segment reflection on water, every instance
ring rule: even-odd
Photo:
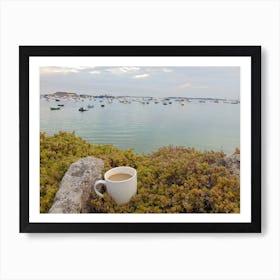
[[[65,105],[59,110],[50,111],[50,107],[59,104],[55,101],[47,101],[41,98],[40,117],[40,128],[41,132],[45,131],[49,135],[53,134],[59,131],[65,131],[70,132],[75,131],[76,135],[81,137],[95,144],[112,144],[119,148],[124,149],[133,148],[137,153],[153,151],[165,145],[186,146],[193,147],[200,150],[222,150],[226,153],[233,153],[236,147],[240,146],[240,104],[215,103],[211,102],[202,103],[196,102],[187,103],[183,106],[178,102],[172,102],[172,104],[164,105],[161,102],[156,104],[152,101],[148,104],[142,104],[139,102],[133,102],[130,104],[119,103],[116,99],[110,104],[105,101],[101,104],[98,100],[94,101],[74,101],[68,100],[61,102]],[[79,112],[78,109],[82,106],[87,107],[88,104],[94,104],[94,108],[89,109],[85,112]],[[100,106],[105,103],[105,107]]]

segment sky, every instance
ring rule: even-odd
[[[199,97],[208,98],[228,98],[239,99],[240,85],[240,68],[238,67],[143,67],[134,66],[104,67],[51,67],[40,67],[40,94],[49,94],[59,91],[93,95],[105,94],[117,96],[145,96],[160,97],[175,96],[199,98]]]

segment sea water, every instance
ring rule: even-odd
[[[163,146],[180,146],[193,147],[202,151],[207,150],[222,151],[228,154],[234,153],[235,148],[240,148],[240,105],[220,102],[216,103],[209,101],[205,103],[200,103],[197,101],[185,102],[183,107],[179,101],[172,101],[172,104],[165,105],[161,102],[157,104],[150,100],[149,104],[144,104],[134,101],[130,103],[121,103],[116,98],[111,104],[105,99],[101,102],[98,98],[94,101],[84,100],[65,100],[58,102],[54,100],[48,101],[41,97],[40,102],[40,132],[46,132],[48,136],[61,131],[71,132],[75,131],[76,135],[94,144],[111,144],[122,149],[127,149],[131,148],[138,153],[148,153],[154,151]],[[93,104],[95,107],[84,112],[77,110],[81,107],[87,108],[87,104]],[[51,111],[49,107],[55,107],[59,104],[65,104],[60,110]],[[106,107],[101,107],[102,103]]]

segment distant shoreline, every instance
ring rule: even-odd
[[[157,97],[149,96],[140,96],[120,95],[115,95],[101,94],[97,95],[81,94],[66,92],[54,92],[56,93],[46,94],[40,94],[41,99],[42,98],[72,98],[76,99],[77,98],[87,99],[94,98],[102,98],[115,99],[122,98],[149,99],[153,100],[160,99],[166,100],[173,99],[171,100],[179,99],[183,101],[190,100],[215,101],[219,101],[240,102],[239,99],[233,98],[225,98],[205,97],[192,97],[172,96],[166,96],[168,97],[162,96],[155,96]]]

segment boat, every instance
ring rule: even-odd
[[[92,104],[88,104],[87,106],[89,109],[94,108],[94,105]]]
[[[79,110],[81,112],[88,111],[85,107],[80,107]]]
[[[105,105],[103,104],[101,104],[101,107],[105,107]]]
[[[50,110],[60,110],[62,108],[60,107],[50,107]]]
[[[165,103],[164,101],[163,105],[167,105],[166,101]]]
[[[64,107],[64,104],[58,104],[59,107]]]
[[[172,104],[171,100],[169,103],[170,104]]]
[[[59,99],[55,99],[55,101],[59,102],[61,100]]]

